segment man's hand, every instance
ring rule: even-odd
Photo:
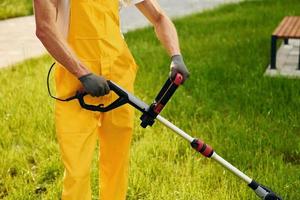
[[[90,73],[80,77],[79,79],[81,82],[86,92],[92,96],[95,97],[103,96],[109,93],[110,89],[107,83],[107,82],[103,76],[100,76]]]
[[[170,67],[170,76],[172,80],[174,80],[176,76],[177,73],[180,73],[183,77],[183,82],[181,83],[184,83],[186,79],[188,79],[190,73],[189,73],[188,69],[187,69],[185,64],[181,55],[173,55],[171,59],[172,61]]]

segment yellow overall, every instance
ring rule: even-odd
[[[100,151],[99,167],[100,177],[100,200],[123,200],[126,198],[129,158],[129,151],[133,126],[133,120],[134,110],[128,105],[122,106],[112,111],[105,113],[94,112],[82,109],[77,100],[67,102],[56,102],[55,114],[56,128],[57,136],[65,169],[63,184],[62,200],[91,200],[90,174],[92,155],[99,137]],[[133,86],[137,68],[136,64],[120,32],[119,21],[119,4],[118,0],[71,0],[70,24],[68,38],[68,42],[80,60],[93,72],[115,82],[127,90],[133,93]],[[56,87],[57,95],[62,98],[72,96],[82,87],[78,79],[71,74],[61,65],[57,64],[55,75]],[[106,106],[118,97],[112,91],[110,94],[103,97],[97,98],[87,97],[85,102],[95,104],[104,103]]]

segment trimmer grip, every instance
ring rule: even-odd
[[[174,80],[168,79],[159,93],[155,99],[154,106],[154,110],[156,114],[159,114],[164,107],[171,98],[179,86],[182,84],[183,80],[183,76],[179,73],[177,73]]]
[[[111,81],[107,81],[108,84],[111,91],[113,91],[118,95],[118,99],[117,99],[113,102],[107,106],[103,107],[105,106],[103,104],[95,105],[90,105],[85,103],[84,98],[87,94],[88,95],[85,91],[84,93],[77,92],[76,97],[78,100],[82,108],[93,111],[106,112],[110,111],[123,105],[129,102],[128,95],[128,93],[119,86]]]
[[[155,99],[155,100],[150,106],[148,110],[142,115],[140,119],[142,120],[141,125],[145,129],[148,125],[152,126],[154,122],[154,120],[157,116],[163,109],[167,103],[173,95],[178,87],[182,84],[183,80],[182,74],[178,73],[177,73],[174,80],[171,80],[171,78],[168,78],[167,80],[160,91]]]

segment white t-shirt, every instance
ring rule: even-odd
[[[69,25],[70,9],[70,0],[59,0],[58,3],[58,4],[57,23],[60,30],[64,37],[67,38],[68,33],[69,29]],[[145,0],[119,0],[120,4],[120,8],[136,4],[141,2]]]
[[[145,0],[119,0],[121,6],[127,6],[136,4],[141,2]]]

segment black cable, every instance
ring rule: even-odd
[[[49,94],[51,98],[56,99],[56,100],[65,102],[70,101],[77,98],[77,95],[70,97],[66,99],[63,99],[53,96],[50,89],[50,83],[49,85],[50,75],[52,70],[56,63],[54,62],[51,66],[48,72],[47,79],[47,84],[48,94]]]

